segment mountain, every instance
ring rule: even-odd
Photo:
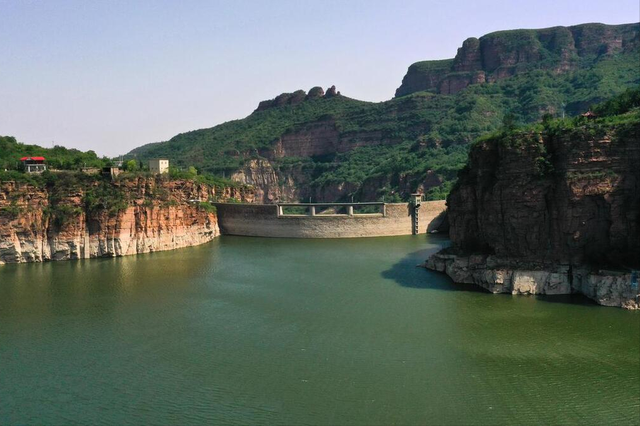
[[[332,87],[325,92],[319,87],[282,94],[271,100],[261,102],[251,116],[209,128],[179,134],[168,141],[146,145],[133,150],[129,156],[141,159],[163,156],[184,167],[193,165],[204,171],[229,177],[255,186],[257,198],[262,201],[291,200],[337,201],[352,198],[363,201],[404,199],[413,191],[424,191],[431,200],[445,198],[466,160],[469,144],[481,135],[495,130],[507,122],[530,123],[546,115],[577,114],[587,110],[589,106],[639,84],[640,24],[617,25],[585,24],[573,27],[557,27],[548,29],[504,31],[465,41],[454,59],[412,64],[393,100],[377,103],[359,101],[343,95]]]

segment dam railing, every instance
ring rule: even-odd
[[[276,203],[277,207],[277,217],[296,217],[301,216],[322,217],[351,216],[377,216],[386,217],[386,203],[382,202],[359,202],[355,203]]]

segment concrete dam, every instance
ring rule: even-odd
[[[220,229],[223,234],[246,236],[293,238],[349,238],[409,235],[436,231],[446,224],[446,205],[444,200],[422,202],[415,200],[410,203],[295,203],[261,204],[215,203],[217,210]]]

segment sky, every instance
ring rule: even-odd
[[[410,64],[419,60],[452,58],[464,39],[503,29],[536,28],[594,22],[616,24],[640,21],[639,0],[546,0],[526,1],[482,0],[403,1],[383,0],[285,0],[129,1],[0,0],[0,135],[13,135],[20,141],[49,147],[54,143],[114,157],[143,144],[167,140],[179,133],[207,127],[249,115],[261,100],[270,99],[283,92],[335,85],[345,96],[375,102],[392,98]]]

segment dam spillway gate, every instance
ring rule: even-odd
[[[318,216],[323,217],[336,216],[341,217],[348,216],[350,217],[358,215],[380,216],[384,217],[386,213],[385,203],[381,202],[365,202],[361,203],[276,203],[277,207],[277,217]]]

